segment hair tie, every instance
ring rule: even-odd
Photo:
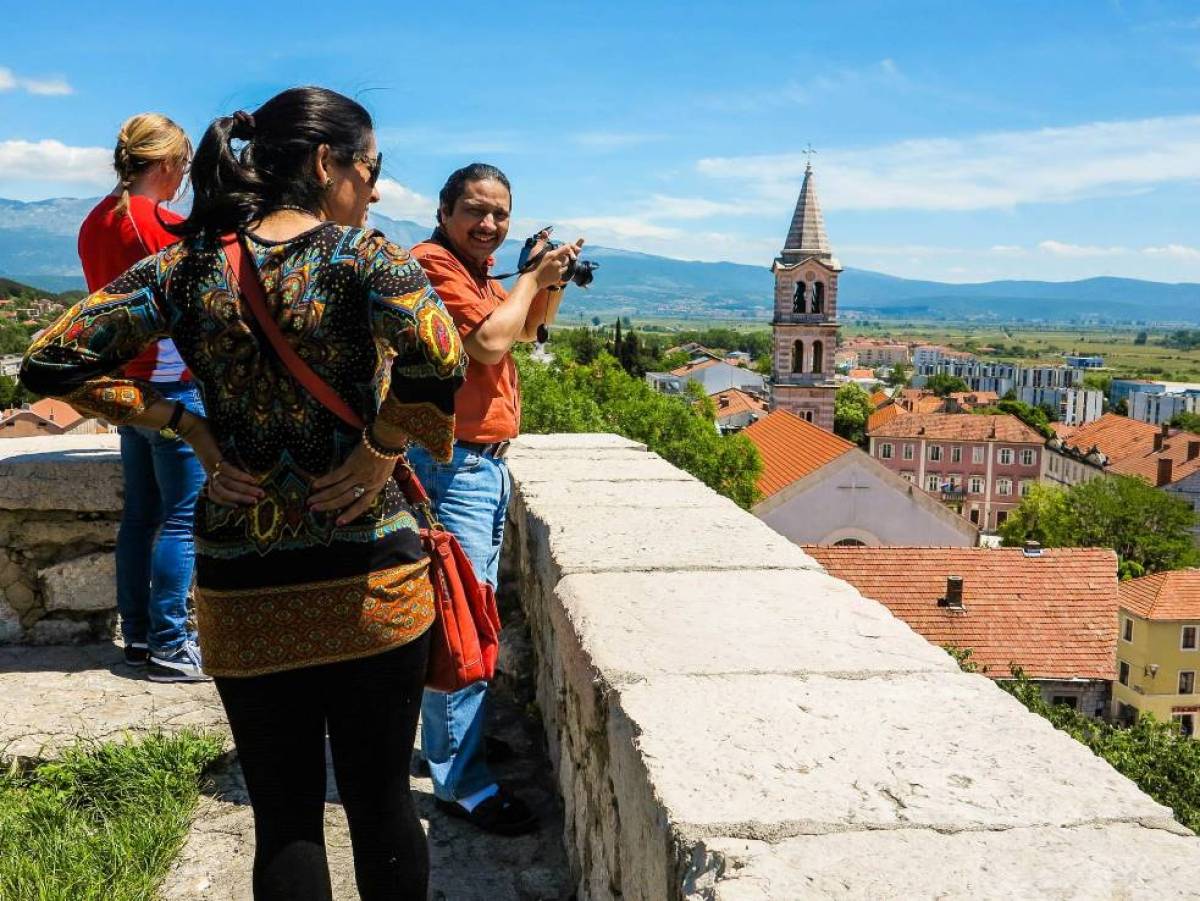
[[[241,140],[251,140],[254,135],[256,125],[253,115],[243,110],[238,110],[233,115],[234,123],[230,133],[233,138]]]

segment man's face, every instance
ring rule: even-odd
[[[501,245],[507,236],[511,209],[511,195],[503,184],[493,178],[466,182],[464,192],[451,211],[442,207],[442,228],[457,251],[462,255],[482,267]]]

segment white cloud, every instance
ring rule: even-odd
[[[682,233],[679,229],[662,226],[637,216],[612,215],[570,218],[561,221],[561,227],[556,229],[566,240],[566,232],[574,229],[606,236],[610,239],[625,240],[643,238],[672,239],[679,237]]]
[[[10,68],[0,66],[0,92],[20,89],[32,94],[46,96],[60,96],[72,94],[74,88],[64,79],[59,77],[43,78],[33,78],[17,76]]]
[[[707,95],[700,98],[701,104],[718,110],[750,112],[807,105],[817,100],[836,100],[848,93],[856,91],[907,88],[910,84],[893,59],[887,58],[859,68],[839,67],[821,69],[820,73],[804,81],[794,80],[759,90],[730,91]]]
[[[1142,252],[1150,256],[1165,256],[1184,261],[1200,262],[1200,249],[1183,245],[1171,243],[1164,246],[1152,246],[1144,248]]]
[[[1004,256],[1022,256],[1027,253],[1026,249],[1022,247],[1014,245],[1008,245],[998,244],[992,246],[989,250],[990,253]]]
[[[582,147],[602,151],[623,149],[663,139],[661,135],[644,133],[628,132],[588,131],[570,135],[569,140]]]
[[[1118,246],[1106,247],[1090,245],[1081,245],[1061,242],[1054,240],[1046,240],[1038,243],[1038,249],[1055,256],[1076,258],[1099,257],[1121,256],[1129,253],[1129,249]]]
[[[708,218],[723,215],[751,215],[760,212],[754,203],[714,201],[706,198],[690,197],[678,197],[658,194],[654,194],[640,206],[647,218],[677,220],[691,220]]]
[[[53,139],[34,142],[19,140],[0,141],[0,178],[54,182],[64,182],[105,186],[114,180],[111,150],[95,147],[71,147]]]
[[[410,189],[393,179],[381,178],[377,185],[380,195],[380,201],[374,206],[387,217],[415,221],[421,224],[431,224],[435,217],[436,201]]]
[[[1067,203],[1085,199],[1144,192],[1169,182],[1200,181],[1200,116],[1177,116],[1033,130],[987,133],[965,138],[914,139],[865,149],[826,150],[822,154],[818,174],[822,205],[829,210],[882,210],[893,209],[954,210],[1006,209],[1028,203]],[[800,154],[705,158],[696,163],[700,174],[741,183],[759,200],[764,213],[777,214],[794,197],[808,159]]]

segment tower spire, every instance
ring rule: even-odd
[[[783,250],[782,257],[785,262],[796,262],[807,257],[816,256],[828,259],[831,255],[820,205],[816,191],[810,155],[816,152],[810,147],[805,152],[809,157],[802,185]]]

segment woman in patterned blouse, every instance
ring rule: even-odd
[[[326,729],[352,838],[358,889],[363,898],[425,899],[429,868],[425,838],[411,801],[407,772],[417,722],[433,608],[432,592],[414,518],[391,476],[396,455],[411,441],[448,460],[453,442],[453,397],[466,363],[456,329],[418,264],[404,251],[364,225],[381,167],[370,116],[358,103],[326,89],[300,88],[284,91],[251,114],[243,112],[213,121],[197,150],[192,171],[194,201],[190,218],[170,228],[184,240],[148,258],[72,308],[41,336],[26,356],[21,377],[30,391],[63,399],[84,413],[122,423],[176,432],[194,448],[208,475],[207,495],[196,508],[197,618],[206,671],[214,677],[228,716],[256,818],[255,899],[331,899],[323,837]],[[260,274],[270,313],[296,352],[369,424],[361,435],[332,414],[287,372],[238,293],[219,237],[237,232]],[[198,417],[157,396],[151,385],[121,377],[121,367],[152,342],[171,337],[202,390],[207,417]]]

